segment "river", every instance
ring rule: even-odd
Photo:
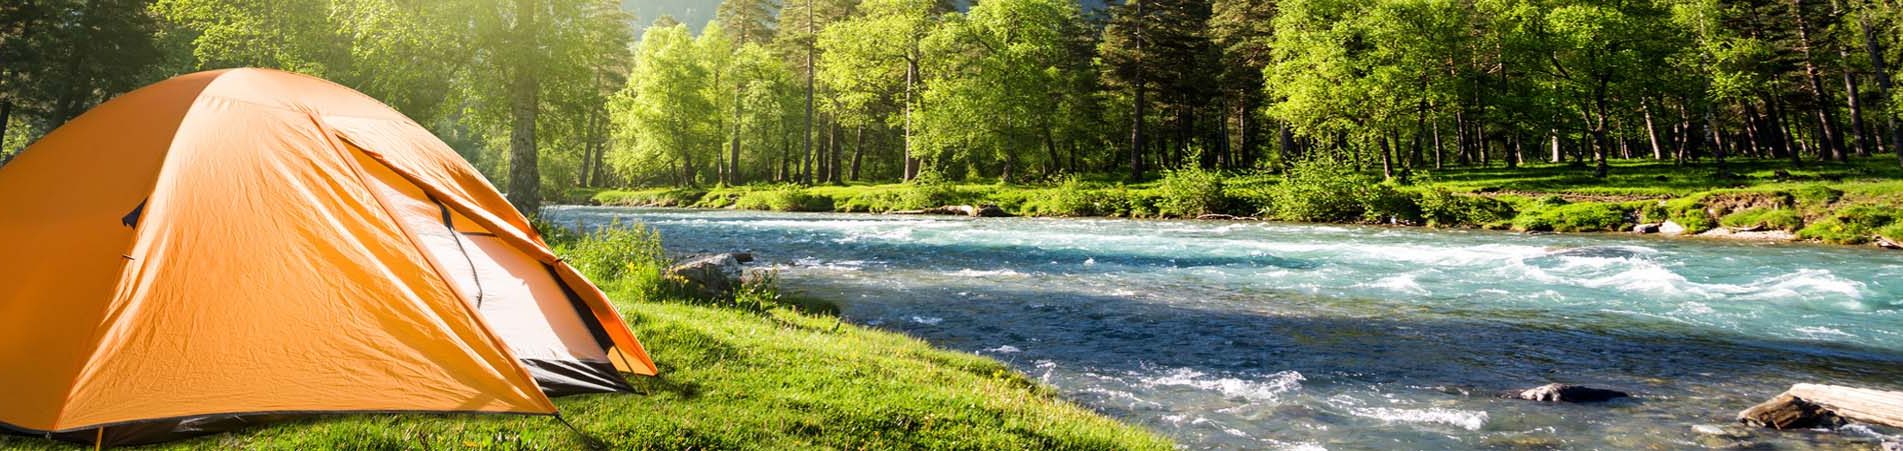
[[[918,336],[940,346],[991,356],[1057,388],[1065,398],[1168,435],[1193,449],[1674,449],[1708,447],[1759,447],[1773,449],[1866,449],[1899,431],[1859,426],[1836,432],[1748,430],[1732,424],[1736,412],[1804,381],[1903,391],[1903,253],[1846,247],[1753,244],[1608,235],[1525,235],[1500,232],[1239,222],[933,217],[554,206],[545,213],[557,223],[599,228],[615,220],[644,223],[659,230],[670,253],[749,251],[778,269],[785,290],[840,302],[846,321]],[[1639,398],[1598,405],[1557,405],[1501,399],[1496,394],[1551,382],[1586,384],[1633,392]]]

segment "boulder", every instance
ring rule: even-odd
[[[1658,232],[1659,233],[1667,235],[1679,235],[1684,234],[1687,230],[1684,226],[1670,220],[1667,220],[1660,224]]]
[[[1633,228],[1632,232],[1638,234],[1646,234],[1659,233],[1661,229],[1661,224],[1651,223],[1653,224],[1638,224]]]
[[[1520,391],[1507,393],[1507,397],[1517,399],[1545,402],[1557,402],[1580,403],[1603,402],[1621,398],[1627,398],[1632,396],[1621,391],[1555,383]]]
[[[1897,250],[1903,250],[1903,244],[1884,236],[1879,235],[1873,240],[1873,244],[1881,248]]]
[[[1884,441],[1882,444],[1880,449],[1884,451],[1903,451],[1903,441]]]
[[[737,253],[723,253],[692,258],[672,266],[666,271],[666,275],[681,282],[696,294],[705,297],[719,297],[731,294],[739,287],[744,271],[741,262],[753,260],[751,254]]]
[[[1235,220],[1239,218],[1237,216],[1225,214],[1204,214],[1196,217],[1199,220]]]

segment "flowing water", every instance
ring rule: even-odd
[[[1000,219],[560,207],[548,211],[556,222],[599,228],[617,219],[652,225],[673,253],[749,251],[779,269],[785,289],[842,303],[845,320],[918,336],[939,345],[995,357],[1059,389],[1067,399],[1172,436],[1190,448],[1375,449],[1674,449],[1714,447],[1785,449],[1866,449],[1899,431],[1858,425],[1841,431],[1755,431],[1732,425],[1734,413],[1801,381],[1903,390],[1903,253],[1810,245],[1761,245],[1600,235],[1548,235],[1246,222],[1198,222],[1077,219]],[[1551,382],[1586,384],[1633,392],[1640,398],[1597,405],[1554,405],[1497,398],[1497,393]]]

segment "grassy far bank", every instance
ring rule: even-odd
[[[657,188],[584,193],[587,201],[598,205],[727,208],[785,211],[882,212],[961,204],[991,204],[1021,216],[1097,216],[1143,218],[1179,218],[1215,214],[1301,222],[1366,223],[1479,228],[1525,231],[1590,232],[1629,231],[1637,224],[1673,222],[1696,234],[1719,227],[1787,230],[1802,239],[1842,244],[1863,244],[1880,236],[1903,242],[1903,173],[1890,158],[1877,157],[1842,163],[1816,163],[1790,170],[1788,161],[1745,160],[1728,162],[1729,177],[1718,177],[1708,165],[1687,167],[1648,160],[1617,161],[1608,178],[1593,178],[1588,167],[1545,165],[1517,168],[1467,168],[1414,172],[1408,185],[1382,180],[1376,175],[1325,159],[1299,162],[1284,174],[1174,171],[1155,181],[1127,183],[1108,178],[1074,177],[1048,184],[959,183],[929,180],[903,184],[860,184],[819,186],[761,185],[710,188]]]
[[[592,438],[583,438],[549,417],[482,415],[369,415],[321,416],[151,447],[157,449],[591,449],[789,449],[822,448],[885,449],[1168,449],[1171,443],[1158,435],[1107,418],[1058,399],[1051,390],[989,358],[937,349],[912,337],[842,323],[837,317],[802,312],[797,303],[780,297],[768,283],[753,283],[732,299],[690,299],[660,275],[665,261],[655,236],[637,227],[579,237],[563,233],[550,234],[560,253],[609,291],[660,367],[660,377],[630,379],[641,393],[573,396],[555,399],[564,416]],[[73,445],[42,439],[0,435],[0,449],[78,449]]]

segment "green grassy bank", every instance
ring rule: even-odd
[[[632,378],[640,394],[585,395],[555,399],[567,419],[591,436],[587,439],[548,417],[461,415],[371,415],[323,416],[153,447],[160,449],[587,449],[593,447],[621,449],[1168,449],[1171,443],[1156,434],[1115,421],[1058,399],[1052,391],[997,361],[971,354],[941,350],[907,336],[842,323],[837,317],[802,312],[801,303],[780,297],[768,282],[753,283],[732,299],[691,299],[660,275],[664,261],[655,236],[638,228],[583,237],[553,236],[560,252],[608,290],[660,366],[661,376]],[[78,449],[73,445],[35,438],[0,436],[0,449]]]
[[[1592,178],[1590,167],[1551,165],[1516,168],[1474,168],[1414,171],[1406,184],[1382,180],[1380,175],[1324,160],[1297,163],[1285,173],[1220,173],[1192,170],[1170,172],[1157,180],[1129,184],[1106,177],[1072,177],[1046,184],[961,183],[929,180],[904,184],[856,184],[813,186],[757,185],[703,189],[667,188],[603,191],[591,194],[590,202],[601,205],[724,208],[791,211],[882,212],[961,204],[991,204],[1020,216],[1178,218],[1215,214],[1299,222],[1360,223],[1568,232],[1628,231],[1638,224],[1672,221],[1697,234],[1717,227],[1788,230],[1803,239],[1842,244],[1864,244],[1880,236],[1903,242],[1903,173],[1890,158],[1868,158],[1845,163],[1816,163],[1791,171],[1787,161],[1733,161],[1726,166],[1730,175],[1720,178],[1710,166],[1687,167],[1647,160],[1618,161],[1607,178]]]

